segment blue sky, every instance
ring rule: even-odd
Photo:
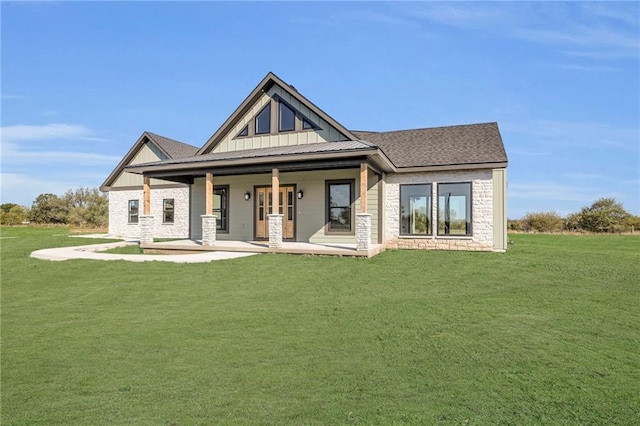
[[[498,121],[509,158],[508,214],[515,219],[530,211],[556,211],[564,216],[604,196],[617,198],[632,214],[640,215],[640,49],[639,6],[637,2],[502,2],[498,3],[428,2],[258,2],[44,2],[1,2],[2,201],[30,205],[39,193],[63,194],[68,189],[99,186],[145,129],[201,147],[268,71],[272,71],[349,129],[380,131]]]

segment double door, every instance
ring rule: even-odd
[[[259,187],[255,189],[255,237],[257,240],[269,238],[267,214],[278,213],[282,215],[282,224],[283,228],[282,235],[283,239],[293,240],[295,237],[294,233],[295,227],[295,186],[280,186],[277,201],[277,207],[274,203],[274,199],[272,191],[272,187]]]

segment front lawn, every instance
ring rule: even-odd
[[[43,424],[470,424],[632,424],[638,422],[640,370],[640,238],[632,236],[571,236],[515,235],[507,254],[451,252],[388,251],[371,259],[279,255],[261,255],[202,264],[77,260],[51,263],[27,257],[33,249],[104,242],[65,236],[63,229],[1,229],[1,421],[3,425]]]

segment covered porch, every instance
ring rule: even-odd
[[[154,243],[154,217],[150,215],[150,203],[153,193],[150,183],[153,177],[188,184],[190,189],[190,240],[200,242],[191,244],[193,250],[245,251],[287,253],[313,253],[320,254],[369,256],[380,251],[382,240],[382,176],[391,169],[388,160],[380,151],[368,144],[332,142],[315,146],[260,149],[229,153],[210,154],[202,157],[143,164],[127,167],[130,172],[141,174],[144,179],[143,213],[140,217],[141,242],[146,245]]]
[[[270,247],[269,241],[236,241],[232,240],[218,241],[213,245],[204,245],[201,240],[190,240],[187,239],[163,242],[141,242],[141,248],[146,251],[160,253],[194,253],[208,251],[241,252],[254,253],[275,253],[307,255],[341,256],[370,258],[384,251],[384,244],[371,244],[367,250],[358,250],[356,244],[341,243],[331,244],[323,244],[303,242],[289,242],[285,241],[278,247]]]

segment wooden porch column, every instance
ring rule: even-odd
[[[368,166],[366,162],[360,164],[360,212],[356,214],[356,249],[359,251],[369,251],[371,247],[371,221],[372,215],[367,212],[368,207],[367,202],[368,197],[367,193],[368,183]]]
[[[143,181],[143,190],[144,194],[143,201],[143,214],[146,215],[150,215],[150,177],[146,176],[144,176]]]
[[[272,214],[278,214],[279,212],[279,170],[275,167],[272,171]]]
[[[201,215],[202,223],[202,246],[215,246],[217,237],[216,224],[216,218],[213,214],[213,173],[207,172],[205,179],[205,214]]]
[[[367,163],[361,163],[360,170],[360,213],[367,213],[367,198],[368,176],[368,168]]]
[[[140,241],[142,244],[153,243],[154,221],[154,217],[150,215],[150,177],[143,175],[143,206],[142,215],[139,216],[140,232]]]
[[[205,187],[206,192],[205,197],[205,215],[213,215],[213,173],[206,173],[206,183]]]
[[[269,248],[278,249],[282,247],[283,227],[282,221],[283,215],[279,214],[279,199],[280,195],[279,188],[279,170],[276,168],[272,168],[272,192],[271,213],[267,215],[268,221],[269,243]]]

